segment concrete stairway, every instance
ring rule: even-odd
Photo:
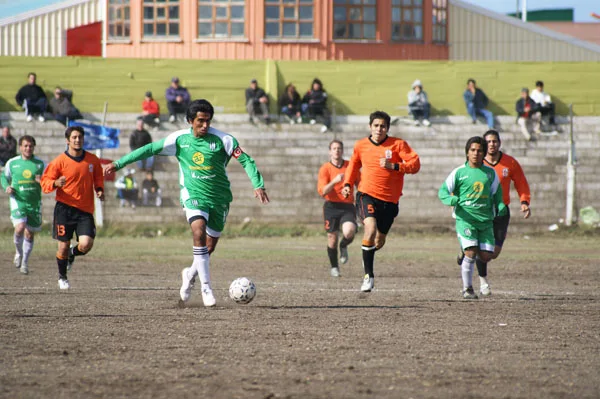
[[[264,207],[254,199],[251,185],[241,166],[233,159],[228,169],[234,196],[229,221],[236,223],[247,217],[263,222],[300,223],[321,223],[323,202],[316,192],[317,173],[321,164],[327,161],[328,142],[334,138],[342,139],[346,148],[346,158],[350,157],[354,141],[368,135],[368,116],[339,117],[333,132],[320,133],[320,126],[279,124],[254,126],[248,123],[246,115],[217,115],[212,126],[235,136],[247,153],[254,157],[264,177],[272,203]],[[437,192],[443,180],[453,168],[464,162],[464,145],[469,137],[483,134],[488,128],[482,124],[473,125],[465,116],[431,120],[434,126],[427,128],[403,124],[391,128],[390,135],[404,138],[420,154],[422,165],[419,174],[406,176],[404,194],[400,203],[400,213],[396,225],[406,228],[421,226],[452,226],[451,210],[443,206],[437,198]],[[564,217],[566,196],[566,168],[568,149],[568,125],[562,120],[562,134],[543,136],[536,142],[525,142],[512,117],[499,117],[498,122],[504,150],[520,161],[531,185],[533,217],[522,228],[544,228]],[[178,198],[178,168],[174,157],[156,157],[155,175],[163,190],[165,201],[163,207],[119,208],[114,185],[108,181],[106,185],[107,199],[104,210],[105,222],[148,223],[184,222]],[[597,153],[600,148],[600,117],[575,118],[574,126],[578,164],[576,205],[580,207],[591,205],[600,210],[600,199],[597,193],[600,188],[600,164]],[[12,127],[13,136],[18,137],[26,133],[37,138],[36,155],[48,162],[65,149],[64,126],[52,121],[27,123],[21,113],[0,113],[0,122]],[[134,128],[135,114],[108,114],[106,125],[121,128],[121,148],[114,150],[104,150],[103,158],[116,159],[129,152],[129,134]],[[161,139],[171,132],[186,127],[185,123],[173,124],[163,122],[159,130],[151,132],[155,141]],[[44,219],[50,223],[54,202],[50,195],[44,200]],[[518,216],[518,200],[513,192],[513,221],[517,227],[523,223]],[[100,114],[91,114],[85,117],[99,124]],[[0,219],[0,226],[10,224],[7,208],[5,218]],[[144,174],[138,173],[136,177],[140,183]]]

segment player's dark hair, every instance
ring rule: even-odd
[[[476,82],[473,78],[469,78],[467,81],[467,84],[471,83],[476,84]]]
[[[29,72],[27,76],[28,76],[28,78],[31,76],[33,76],[37,78],[37,77],[36,73],[32,72]]]
[[[376,111],[372,113],[371,113],[369,117],[369,125],[373,125],[372,124],[375,119],[380,119],[384,120],[388,129],[389,129],[390,125],[391,118],[390,117],[386,112],[382,111]]]
[[[539,80],[537,82],[536,80],[535,86],[538,87],[543,87],[544,85],[543,81]]]
[[[196,117],[198,112],[206,113],[210,115],[210,119],[212,119],[214,114],[214,109],[210,102],[204,99],[198,99],[200,100],[195,100],[191,102],[187,110],[186,115],[186,119],[190,124]]]
[[[491,135],[495,136],[499,143],[501,141],[498,130],[492,129],[491,129],[487,131],[486,132],[483,136],[483,138],[486,142],[487,144],[487,136]]]
[[[34,137],[29,135],[25,135],[21,137],[20,136],[18,143],[20,147],[24,141],[30,142],[34,146],[36,146],[36,142]]]
[[[71,135],[73,131],[77,131],[84,135],[84,131],[83,127],[79,126],[69,126],[71,127],[67,127],[65,131],[65,137],[67,140],[70,139]]]
[[[474,136],[469,139],[466,144],[465,149],[465,153],[468,158],[468,153],[470,148],[473,143],[480,144],[481,148],[483,149],[484,155],[484,157],[487,153],[487,143],[482,136]]]
[[[329,143],[329,149],[331,149],[331,146],[335,143],[339,144],[342,148],[343,151],[343,142],[337,139],[335,139],[333,140]]]

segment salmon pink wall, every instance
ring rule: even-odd
[[[447,44],[431,44],[431,0],[423,0],[423,31],[424,39],[422,43],[399,43],[391,41],[391,0],[377,0],[377,39],[373,41],[332,41],[333,9],[333,0],[314,0],[314,38],[308,41],[280,42],[264,42],[264,0],[247,0],[245,11],[246,38],[230,40],[197,40],[197,0],[180,0],[180,40],[150,41],[142,39],[142,16],[141,1],[131,1],[131,41],[126,43],[109,41],[107,45],[107,57],[116,58],[165,58],[188,59],[237,60],[260,60],[264,59],[285,60],[448,60],[449,52]]]

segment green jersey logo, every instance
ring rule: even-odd
[[[204,163],[204,156],[201,152],[197,152],[193,154],[192,159],[192,160],[195,164],[200,165]]]

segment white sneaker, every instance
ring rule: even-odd
[[[38,117],[38,121],[43,123],[44,121],[45,123],[45,119],[44,116],[40,115]]]
[[[28,273],[28,265],[25,263],[23,263],[20,268],[20,272],[23,274],[27,275]]]
[[[490,296],[491,294],[491,289],[489,284],[485,284],[480,286],[480,294],[483,296]]]
[[[431,122],[429,120],[425,119],[422,122],[425,127],[427,127],[431,126]]]
[[[338,267],[332,267],[330,271],[330,273],[332,277],[340,277],[340,272]]]
[[[419,120],[415,120],[414,122],[414,126],[420,126],[420,124],[421,124]]]
[[[158,125],[159,123],[160,125],[160,119],[158,118],[154,118],[154,123]]]
[[[169,122],[172,123],[174,123],[176,119],[174,115],[171,115],[169,118]]]
[[[311,119],[310,122],[311,126],[312,125],[316,124],[316,120],[315,119]]]
[[[290,119],[289,123],[291,124],[289,125],[294,125],[296,123],[294,119]]]
[[[20,268],[21,267],[22,257],[19,253],[15,253],[14,259],[13,261],[16,268]]]
[[[299,116],[298,118],[297,116],[296,122],[299,124],[301,124],[303,121],[301,116]]]
[[[181,274],[182,278],[182,284],[180,290],[180,295],[181,299],[185,302],[189,300],[191,293],[192,287],[191,280],[189,277],[188,273],[190,269],[191,268],[187,267],[182,270]]]
[[[370,275],[366,274],[365,274],[362,285],[361,286],[361,291],[364,292],[370,292],[374,287],[374,278],[368,276]]]
[[[320,129],[321,133],[326,133],[328,130],[327,126],[323,125],[325,126],[320,127],[322,128]]]
[[[32,122],[33,120],[33,116],[31,115],[27,115],[26,120],[28,122]]]
[[[59,279],[58,281],[59,289],[63,290],[67,290],[70,289],[70,285],[68,281],[69,280],[63,279]]]
[[[339,260],[341,264],[345,264],[347,263],[349,258],[348,251],[347,247],[340,247],[340,258]]]
[[[216,301],[209,283],[204,283],[206,284],[203,284],[202,292],[202,296],[203,302],[205,307],[210,307],[215,306],[216,302]]]

